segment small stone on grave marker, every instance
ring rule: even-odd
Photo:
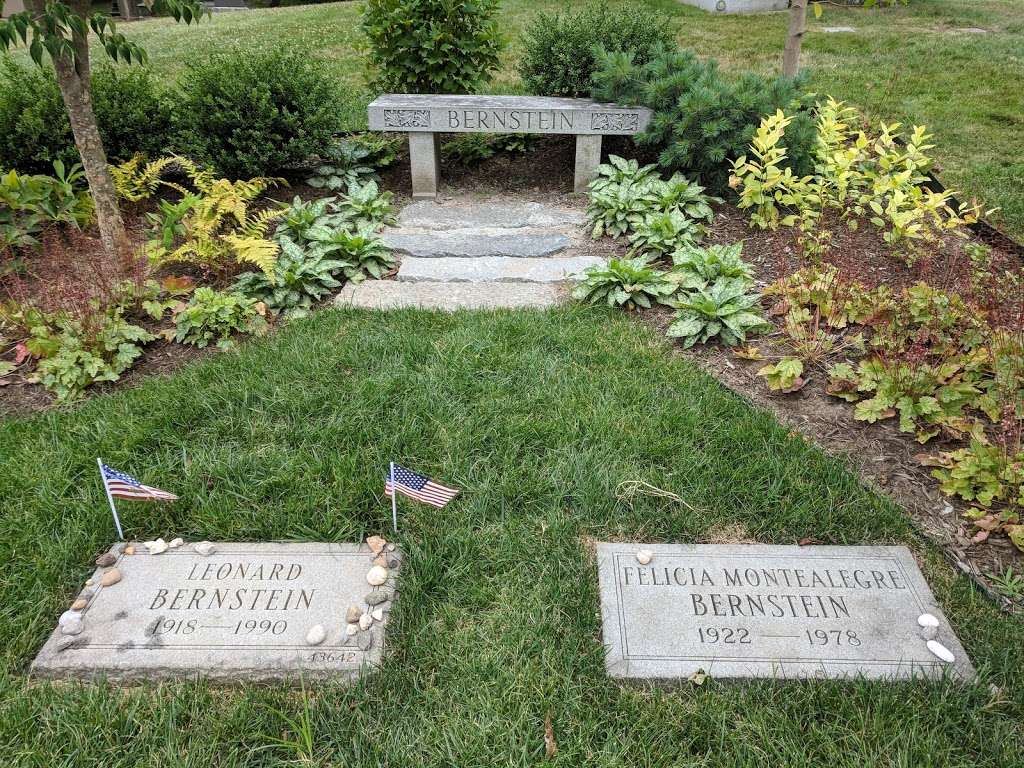
[[[346,645],[349,630],[358,633],[358,625],[345,624],[346,609],[356,603],[364,593],[370,549],[363,545],[272,543],[219,543],[212,558],[183,545],[154,557],[141,548],[137,556],[120,560],[116,569],[96,573],[94,579],[108,579],[112,573],[124,574],[118,587],[99,589],[90,601],[87,614],[68,610],[32,664],[32,673],[40,676],[127,679],[200,676],[243,681],[262,680],[351,679],[380,663],[387,616],[380,626],[377,642],[365,648]],[[66,636],[79,638],[71,645]]]
[[[875,679],[953,676],[969,680],[975,673],[969,659],[938,606],[910,551],[904,547],[724,545],[650,545],[654,557],[649,565],[638,564],[636,544],[599,543],[598,562],[607,670],[613,678],[685,680],[702,669],[712,678],[838,678],[862,676]],[[917,623],[935,629],[938,640],[923,638]]]

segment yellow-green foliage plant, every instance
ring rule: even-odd
[[[781,143],[790,119],[781,110],[763,118],[750,146],[750,153],[734,162],[730,184],[740,194],[739,208],[752,208],[751,225],[764,229],[800,225],[802,248],[811,255],[821,255],[828,247],[832,232],[820,226],[825,209],[834,209],[853,229],[863,216],[882,231],[884,240],[911,260],[915,259],[917,244],[935,242],[944,232],[964,236],[963,227],[980,219],[980,206],[975,203],[953,206],[954,191],[935,191],[928,186],[927,170],[933,165],[926,152],[933,148],[924,127],[915,126],[905,144],[900,124],[881,124],[877,136],[851,128],[860,114],[832,98],[817,106],[814,175],[800,178],[783,166],[787,153]]]
[[[279,248],[278,244],[266,238],[269,227],[282,213],[279,207],[253,212],[250,204],[267,189],[283,180],[263,177],[234,181],[216,178],[210,171],[198,169],[190,163],[182,163],[178,164],[188,177],[195,191],[186,191],[179,204],[162,206],[162,215],[151,215],[152,220],[164,234],[164,238],[151,240],[146,244],[146,253],[154,267],[171,262],[195,263],[220,272],[231,262],[253,264],[272,279]]]
[[[178,191],[183,195],[188,194],[188,190],[180,185],[163,179],[163,174],[168,170],[176,167],[181,169],[191,176],[198,174],[198,170],[191,161],[175,156],[169,156],[148,162],[144,154],[136,154],[129,160],[119,165],[111,165],[109,168],[118,196],[130,202],[139,202],[150,199],[162,185]]]

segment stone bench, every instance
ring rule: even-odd
[[[388,94],[378,98],[367,107],[370,130],[407,132],[409,137],[413,198],[436,198],[439,173],[439,134],[444,133],[515,133],[576,135],[576,150],[574,190],[583,193],[594,177],[601,159],[602,135],[633,135],[645,130],[651,118],[651,111],[643,107],[625,107],[582,99],[522,96]]]

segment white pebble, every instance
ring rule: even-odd
[[[156,555],[165,552],[168,548],[168,543],[161,538],[156,539],[156,540],[144,542],[144,546],[146,547],[149,554]]]
[[[382,566],[376,565],[371,568],[367,574],[366,579],[368,583],[373,586],[378,586],[384,584],[388,578],[388,570]]]
[[[306,636],[306,642],[310,645],[318,645],[326,639],[327,633],[326,629],[320,623],[310,628]]]
[[[378,608],[373,610],[371,614],[374,620],[379,621],[383,621],[384,615],[383,608]]]
[[[636,558],[639,563],[645,565],[650,563],[653,558],[653,551],[644,549],[646,550],[641,550],[636,553]]]
[[[79,635],[83,630],[82,615],[76,611],[65,611],[61,616],[58,622],[63,635]]]
[[[364,613],[360,618],[358,624],[359,628],[364,631],[370,628],[373,622],[373,616],[369,613]]]
[[[208,556],[214,553],[216,548],[210,541],[201,541],[193,545],[193,549],[202,556]]]
[[[935,640],[929,640],[927,643],[927,648],[938,658],[948,663],[952,663],[956,660],[954,654],[947,648],[939,642]]]
[[[933,615],[929,613],[924,613],[919,616],[917,620],[920,627],[939,627],[939,620]]]
[[[347,624],[345,631],[347,636],[354,636],[359,630],[359,626],[355,622],[351,624]]]
[[[184,544],[183,538],[173,538],[168,544],[168,548],[178,548]]]

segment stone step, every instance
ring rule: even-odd
[[[454,311],[461,309],[544,308],[559,304],[560,296],[558,285],[548,283],[486,283],[421,281],[415,283],[378,280],[370,280],[357,284],[348,283],[335,299],[335,306],[340,308],[351,307],[382,310],[406,308],[418,308]]]
[[[539,227],[563,227],[582,226],[586,220],[582,211],[553,207],[534,202],[518,203],[472,202],[463,200],[455,202],[438,203],[433,201],[420,201],[407,205],[399,215],[400,226],[444,230],[475,227],[506,228]]]
[[[403,229],[386,230],[382,236],[386,244],[398,254],[423,258],[455,257],[460,258],[491,256],[526,257],[538,257],[554,255],[570,247],[574,242],[562,233],[527,233],[505,228],[488,230],[474,229],[465,229],[449,231]]]
[[[430,281],[461,282],[499,282],[549,283],[565,281],[573,278],[588,267],[605,263],[602,259],[592,256],[557,257],[541,258],[502,257],[485,256],[476,258],[421,258],[407,257],[402,261],[396,280],[403,282]]]

